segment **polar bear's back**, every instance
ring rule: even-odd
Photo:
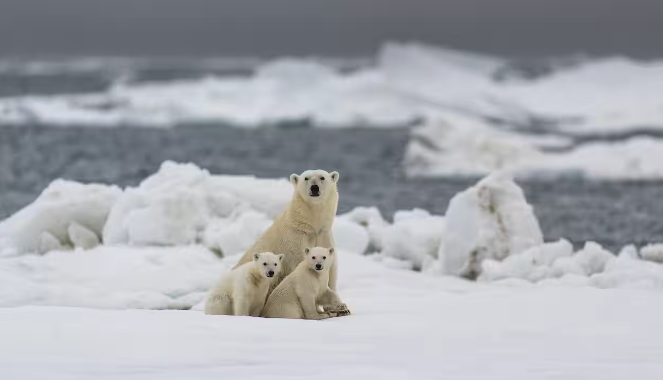
[[[205,314],[216,315],[232,315],[233,311],[232,307],[233,303],[233,293],[235,281],[235,277],[238,273],[236,272],[242,272],[241,267],[236,270],[226,273],[218,282],[216,286],[210,291],[205,304]]]

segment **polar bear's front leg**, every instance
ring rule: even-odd
[[[325,319],[330,318],[336,316],[336,313],[328,311],[320,312],[317,308],[316,301],[313,295],[307,296],[308,295],[303,295],[299,297],[304,319],[317,320]]]
[[[332,265],[329,271],[329,281],[328,285],[329,287],[332,291],[336,291],[337,278],[338,256],[337,254]]]
[[[319,232],[315,245],[328,248],[335,248],[332,234],[330,229],[325,229]],[[335,291],[336,290],[337,280],[338,256],[336,253],[334,261],[330,269],[329,274],[329,282],[328,284],[331,289]]]
[[[330,311],[335,312],[340,316],[350,315],[350,312],[346,305],[342,302],[338,294],[329,288],[319,297],[318,304],[322,306],[324,311]]]
[[[250,298],[245,294],[239,294],[233,296],[233,315],[238,316],[250,316]]]

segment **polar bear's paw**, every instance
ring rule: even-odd
[[[352,314],[346,304],[341,304],[337,310],[338,317],[339,316],[347,316]]]
[[[324,312],[326,312],[330,314],[330,316],[335,317],[346,316],[351,314],[351,313],[346,304],[340,304],[335,306],[323,308]]]

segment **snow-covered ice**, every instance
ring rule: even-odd
[[[47,252],[49,247],[56,247],[60,245],[73,245],[77,239],[71,233],[86,234],[91,234],[98,238],[101,234],[110,210],[122,192],[118,187],[93,184],[86,185],[75,182],[62,180],[56,180],[45,189],[35,202],[0,223],[0,240],[9,240],[12,247],[21,252]],[[0,246],[0,256],[2,253],[2,246]],[[71,229],[73,221],[75,228]]]
[[[260,179],[244,176],[214,176],[192,164],[179,164],[165,161],[158,172],[144,180],[138,187],[126,189],[111,209],[103,231],[103,239],[106,244],[157,245],[180,245],[206,242],[210,247],[231,254],[244,250],[268,227],[272,219],[284,210],[292,194],[292,186],[284,179],[280,180]],[[221,229],[228,238],[221,243],[219,233]]]
[[[382,250],[383,246],[382,238],[384,230],[384,228],[388,226],[388,222],[384,220],[379,209],[375,207],[357,207],[350,212],[338,216],[336,220],[335,224],[339,221],[355,223],[365,228],[369,238],[369,245],[366,249],[371,253]]]
[[[417,209],[410,211],[401,211],[394,213],[394,222],[383,229],[381,241],[382,248],[381,255],[410,262],[414,270],[428,270],[438,258],[438,251],[445,235],[445,219],[440,216],[430,215],[426,210]]]
[[[431,122],[414,130],[406,151],[405,164],[408,174],[415,176],[482,176],[496,170],[507,170],[519,177],[571,175],[608,180],[642,180],[663,178],[663,140],[649,136],[636,136],[616,141],[591,141],[573,146],[569,138],[552,135],[526,135],[489,128],[465,117],[455,117]]]
[[[600,288],[616,288],[663,289],[663,265],[656,261],[656,257],[648,256],[652,246],[642,248],[639,254],[635,247],[626,247],[619,255],[615,255],[594,242],[588,242],[583,249],[575,253],[570,243],[564,240],[544,244],[510,256],[500,262],[495,260],[487,260],[482,263],[482,271],[479,281],[514,284],[516,279],[526,280],[521,285],[534,284],[541,286],[592,286]]]
[[[543,243],[543,236],[532,208],[527,202],[523,192],[508,175],[502,172],[497,172],[481,180],[477,185],[458,194],[451,199],[446,215],[446,229],[439,250],[439,254],[442,273],[474,278],[481,272],[480,263],[486,259],[494,259],[501,261],[509,256]]]

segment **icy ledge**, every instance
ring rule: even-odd
[[[114,186],[87,185],[59,180],[50,185],[36,201],[0,224],[0,306],[39,305],[58,305],[109,308],[199,308],[207,289],[262,232],[288,203],[292,193],[291,185],[285,180],[258,179],[253,177],[213,175],[193,165],[165,162],[159,171],[134,188],[120,189]],[[506,173],[496,172],[451,199],[446,216],[432,215],[424,210],[398,211],[391,222],[386,221],[376,208],[359,208],[337,217],[333,231],[338,249],[345,254],[366,254],[377,265],[421,271],[430,276],[461,277],[506,285],[585,286],[604,288],[663,288],[663,245],[652,244],[642,248],[626,247],[616,256],[590,241],[576,253],[567,241],[545,242],[537,220],[521,189]]]
[[[497,170],[507,170],[517,177],[549,177],[570,176],[604,180],[663,180],[663,140],[653,136],[639,135],[616,141],[592,141],[576,145],[571,138],[553,134],[542,135],[517,133],[512,131],[488,128],[479,120],[461,116],[448,116],[440,119],[433,119],[412,131],[406,150],[404,162],[408,175],[416,177],[457,176],[483,176]]]

